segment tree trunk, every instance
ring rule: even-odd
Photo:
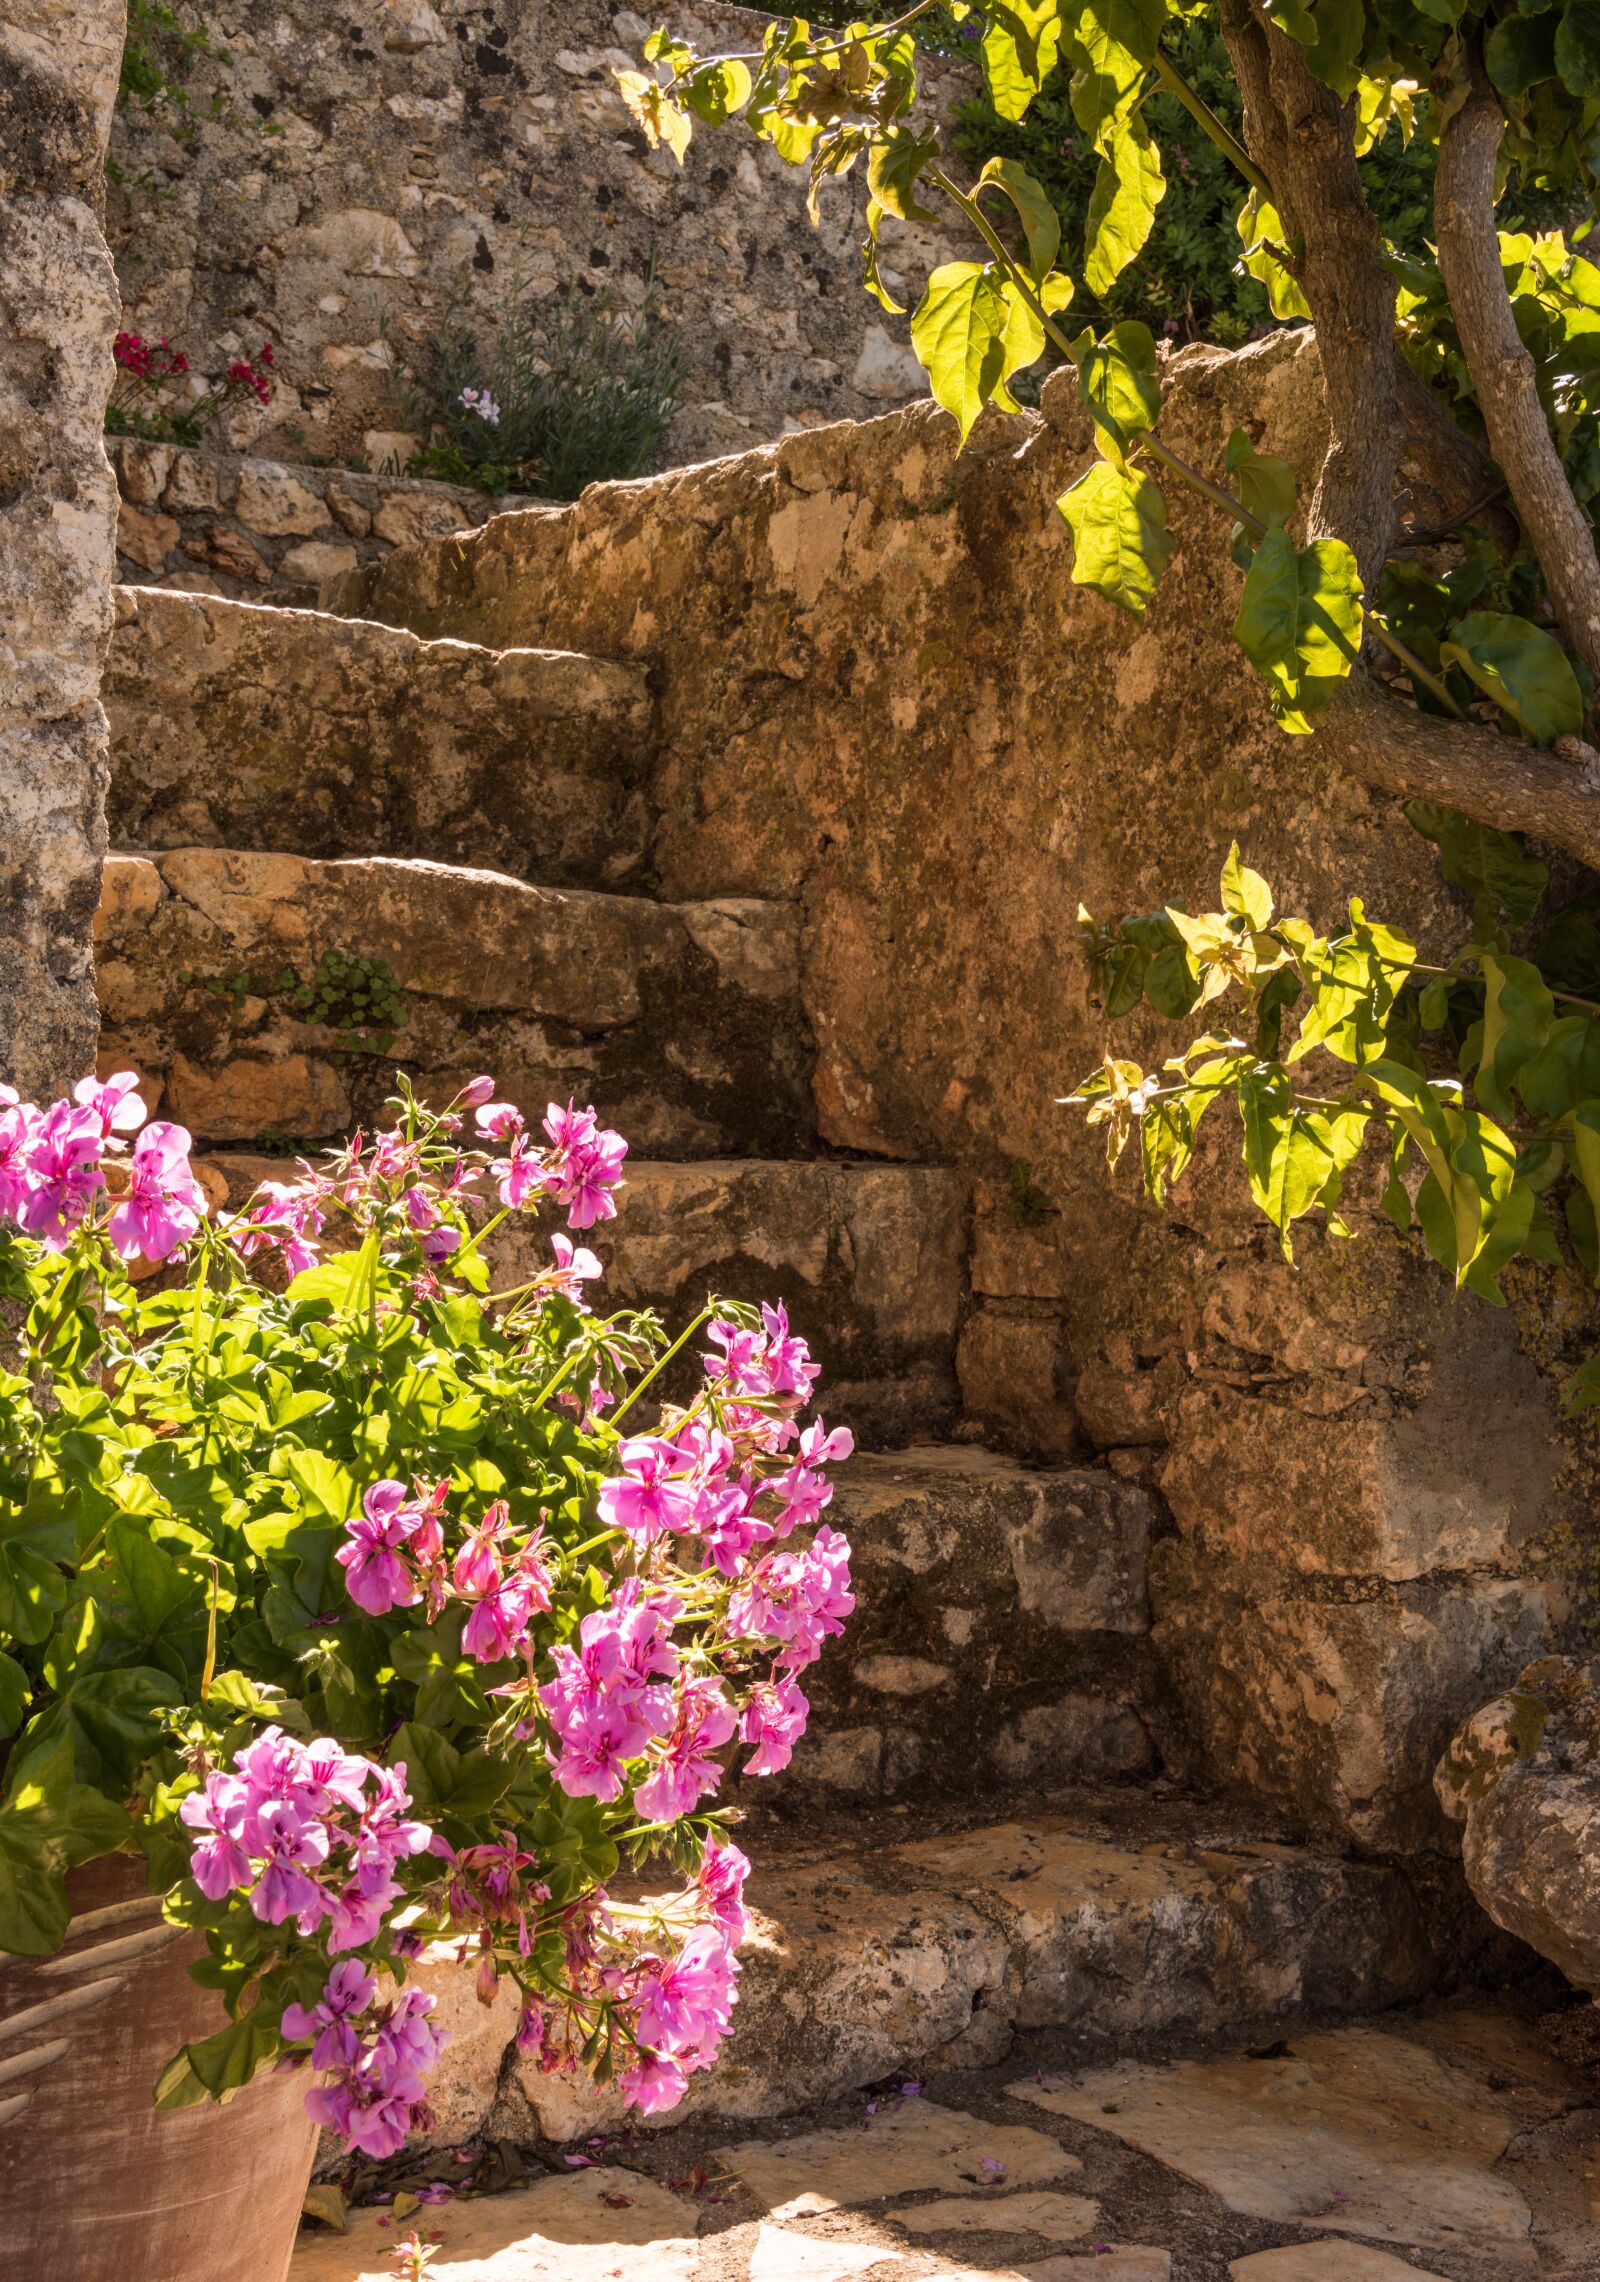
[[[1600,684],[1600,566],[1588,517],[1571,492],[1538,392],[1534,362],[1519,337],[1501,266],[1495,218],[1495,171],[1506,120],[1473,42],[1464,42],[1471,66],[1467,99],[1442,122],[1434,199],[1436,242],[1453,316],[1496,460],[1506,479],[1520,522],[1539,560],[1553,606],[1570,645]]]
[[[11,0],[0,23],[0,819],[0,1076],[29,1094],[57,1092],[92,1067],[98,1028],[90,938],[105,845],[106,722],[98,692],[111,621],[117,493],[102,439],[120,297],[101,226],[103,167],[125,28],[123,0]]]
[[[1354,552],[1366,591],[1375,592],[1393,534],[1396,473],[1405,439],[1396,362],[1393,284],[1382,267],[1380,231],[1362,192],[1348,109],[1307,67],[1302,48],[1269,25],[1253,0],[1221,0],[1220,24],[1244,97],[1244,139],[1251,156],[1267,175],[1285,231],[1299,244],[1296,277],[1310,305],[1320,347],[1331,437],[1311,507],[1310,531],[1341,538]]]

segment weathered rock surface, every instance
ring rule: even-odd
[[[880,1820],[850,1844],[755,1833],[750,1897],[755,1909],[733,2034],[715,2070],[694,2080],[682,2113],[766,2117],[901,2068],[986,2063],[1002,2057],[1019,2029],[1067,2027],[1088,2044],[1151,2032],[1213,2031],[1311,2008],[1339,2012],[1398,2000],[1424,1986],[1434,1969],[1405,1881],[1397,1871],[1245,1837],[1223,1817],[1112,1794],[1066,1798],[1047,1811],[923,1837],[900,1836]],[[495,2128],[572,2139],[621,2117],[615,2095],[588,2092],[513,2060]]]
[[[1485,1685],[1510,1676],[1544,1644],[1552,1621],[1548,1591],[1533,1580],[1488,1577],[1319,1594],[1315,1584],[1241,1562],[1209,1561],[1190,1544],[1169,1539],[1157,1547],[1151,1570],[1156,1649],[1182,1700],[1184,1717],[1163,1740],[1187,1773],[1212,1778],[1295,1815],[1308,1827],[1380,1851],[1442,1847],[1450,1834],[1431,1790],[1433,1769],[1454,1726]]]
[[[150,850],[203,844],[322,857],[426,854],[435,861],[490,869],[550,886],[620,886],[643,867],[650,820],[643,793],[651,709],[641,669],[562,652],[494,652],[454,642],[424,643],[396,629],[182,593],[122,589],[105,687],[113,740],[110,827],[116,846]]]
[[[528,286],[535,324],[564,287],[609,288],[624,311],[637,307],[654,268],[658,311],[684,362],[666,456],[674,463],[744,446],[821,417],[868,414],[923,393],[922,373],[860,285],[863,182],[824,184],[820,229],[806,221],[804,179],[753,138],[697,131],[685,166],[645,146],[610,75],[617,65],[637,69],[652,19],[596,0],[527,0],[491,19],[471,0],[348,0],[336,19],[316,0],[208,0],[211,54],[188,60],[189,115],[181,148],[156,114],[119,113],[114,155],[128,189],[112,203],[130,321],[148,335],[170,334],[206,372],[270,337],[277,355],[271,404],[230,419],[232,442],[289,457],[405,459],[421,439],[406,375],[428,369],[447,312],[490,331],[519,280]],[[891,223],[884,230],[884,265],[901,301],[914,302],[928,269],[957,250],[939,231]],[[767,18],[702,1],[680,10],[673,28],[711,51],[759,52]],[[975,76],[959,62],[925,58],[924,87],[942,110],[974,92]],[[248,314],[241,313],[239,276],[251,278]]]
[[[1463,1865],[1473,1892],[1494,1921],[1552,1960],[1580,1988],[1600,1993],[1600,1661],[1549,1657],[1529,1665],[1509,1690],[1474,1713],[1458,1731],[1437,1770],[1436,1791],[1446,1813],[1463,1824]]]
[[[1103,1471],[1025,1468],[985,1450],[950,1444],[855,1458],[841,1472],[830,1515],[851,1539],[857,1610],[844,1640],[831,1644],[808,1681],[816,1718],[784,1781],[786,1789],[885,1799],[985,1791],[997,1780],[1086,1781],[1146,1774],[1156,1756],[1141,1711],[1150,1694],[1144,1564],[1154,1508],[1146,1492]]]
[[[140,438],[122,437],[107,440],[121,500],[117,537],[119,577],[140,588],[151,585],[291,607],[313,607],[321,581],[380,560],[399,545],[480,525],[491,513],[534,504],[514,494],[501,497],[425,479],[265,459],[219,450],[195,450]]]
[[[1055,375],[1038,418],[982,421],[959,457],[947,417],[924,407],[646,483],[603,487],[558,516],[501,518],[464,541],[400,553],[329,601],[436,636],[567,646],[650,663],[660,711],[653,862],[671,894],[740,889],[803,899],[803,998],[819,1045],[815,1092],[822,1137],[857,1152],[955,1163],[985,1176],[959,1367],[966,1413],[1006,1446],[1067,1460],[1097,1449],[1120,1475],[1168,1488],[1180,1529],[1158,1634],[1196,1773],[1271,1796],[1371,1846],[1436,1846],[1449,1835],[1429,1796],[1430,1765],[1490,1668],[1495,1685],[1543,1645],[1537,1586],[1597,1491],[1595,1457],[1557,1417],[1551,1388],[1597,1331],[1596,1301],[1575,1270],[1549,1270],[1501,1312],[1470,1308],[1377,1211],[1380,1170],[1362,1164],[1348,1190],[1355,1244],[1304,1234],[1291,1270],[1253,1214],[1229,1117],[1208,1126],[1172,1213],[1146,1208],[1060,1095],[1103,1054],[1104,1028],[1069,965],[1076,910],[1138,912],[1172,897],[1208,909],[1232,838],[1289,907],[1331,925],[1352,891],[1442,952],[1469,929],[1397,807],[1328,773],[1306,740],[1283,740],[1229,634],[1238,586],[1205,508],[1172,496],[1176,561],[1140,624],[1072,585],[1054,502],[1093,449],[1070,376]],[[1199,465],[1216,467],[1235,424],[1309,471],[1325,432],[1314,345],[1287,332],[1237,355],[1190,349],[1168,363],[1162,432]],[[1118,1027],[1119,1049],[1153,1065],[1177,1032],[1145,1013]]]
[[[124,0],[21,0],[0,23],[0,807],[5,819],[0,869],[0,1074],[29,1094],[53,1095],[92,1064],[97,1023],[90,938],[103,856],[106,728],[98,690],[109,631],[116,492],[102,436],[119,302],[101,223],[104,155],[116,89],[124,23]]]
[[[797,916],[785,906],[742,899],[677,909],[638,898],[533,887],[494,872],[380,858],[322,863],[288,855],[187,848],[151,857],[110,857],[97,931],[105,1058],[163,1081],[163,1108],[202,1140],[331,1137],[378,1113],[397,1062],[431,1095],[447,1098],[476,1070],[493,1071],[507,1097],[537,1118],[551,1098],[595,1100],[638,1149],[691,1153],[794,1147],[808,1131],[806,1036],[791,992]],[[361,1011],[341,988],[318,1021],[294,998],[332,953],[380,965],[404,1019]]]
[[[688,1322],[711,1292],[752,1302],[780,1299],[824,1365],[820,1405],[830,1421],[849,1424],[861,1442],[887,1447],[936,1434],[951,1422],[956,1406],[954,1351],[964,1291],[968,1183],[961,1173],[942,1167],[730,1160],[693,1163],[630,1162],[618,1218],[597,1232],[611,1304],[656,1306],[675,1325]],[[494,1240],[512,1281],[543,1264],[543,1241],[509,1225]]]
[[[1045,2132],[1023,2125],[993,2126],[929,2100],[887,2101],[860,2127],[746,2141],[714,2150],[719,2165],[733,2171],[770,2217],[780,2222],[922,2190],[956,2191],[983,2177],[985,2156],[1016,2187],[1050,2183],[1083,2167]]]

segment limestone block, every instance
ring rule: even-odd
[[[116,528],[117,550],[151,573],[163,572],[181,534],[177,519],[167,514],[147,512],[124,502],[119,509]]]
[[[397,630],[142,591],[129,601],[110,661],[107,696],[116,747],[110,802],[116,838],[141,847],[180,846],[201,838],[260,848],[291,844],[310,855],[417,853],[557,885],[616,885],[643,866],[649,817],[640,785],[652,709],[641,671],[566,652],[485,650],[457,643],[423,644]],[[724,921],[721,935],[729,957],[768,941],[761,928]],[[791,987],[799,956],[793,947],[769,957],[764,987],[773,988],[786,956]],[[282,572],[325,542],[311,541],[285,555]],[[703,927],[742,904],[709,908]]]
[[[1274,1559],[1313,1574],[1375,1574],[1398,1580],[1510,1560],[1547,1515],[1559,1465],[1553,1398],[1533,1365],[1507,1339],[1492,1368],[1446,1380],[1416,1407],[1400,1408],[1379,1394],[1340,1417],[1316,1417],[1283,1403],[1221,1387],[1194,1388],[1181,1398],[1162,1488],[1181,1528],[1209,1550],[1241,1560]]]
[[[221,521],[206,526],[198,533],[184,538],[184,551],[196,560],[207,563],[224,575],[264,585],[271,583],[273,573],[270,565],[242,531]]]
[[[172,1116],[196,1134],[225,1141],[274,1134],[330,1139],[347,1131],[352,1119],[350,1099],[336,1071],[299,1053],[273,1056],[232,1055],[220,1070],[206,1070],[179,1053],[167,1073],[167,1106]]]
[[[387,50],[407,54],[417,53],[443,44],[446,37],[444,27],[429,0],[384,0],[383,44]]]
[[[406,277],[414,275],[419,265],[416,249],[397,219],[369,208],[349,207],[332,211],[308,230],[297,232],[294,245],[295,255],[327,264],[351,277]]]
[[[464,510],[453,498],[421,490],[397,491],[386,497],[373,516],[373,530],[377,536],[394,546],[408,545],[424,539],[451,533],[463,527]]]
[[[230,504],[238,479],[238,470],[218,455],[184,450],[176,454],[163,497],[163,504],[173,512],[218,512]]]
[[[411,2140],[413,2148],[456,2147],[480,2133],[496,2101],[504,2056],[514,2039],[522,2004],[514,1981],[502,1975],[489,2004],[478,1997],[475,1964],[459,1960],[451,1943],[437,1943],[408,1969],[407,1983],[435,1997],[432,2025],[447,2032],[449,2041],[428,2082],[428,2104],[433,2119],[429,2131]]]
[[[343,485],[329,481],[324,496],[327,507],[334,520],[354,537],[365,537],[372,528],[371,511]]]
[[[1448,1830],[1430,1787],[1433,1769],[1450,1734],[1488,1685],[1507,1679],[1543,1646],[1550,1616],[1547,1591],[1533,1580],[1488,1578],[1407,1585],[1372,1599],[1324,1599],[1245,1564],[1208,1561],[1191,1547],[1170,1539],[1156,1548],[1151,1566],[1156,1648],[1181,1703],[1182,1734],[1172,1739],[1194,1773],[1292,1810],[1310,1826],[1369,1848],[1409,1850],[1442,1846]]]
[[[1510,1690],[1477,1710],[1456,1734],[1436,1773],[1437,1793],[1446,1812],[1463,1825],[1463,1864],[1473,1892],[1492,1919],[1552,1960],[1579,1988],[1600,1992],[1600,1661],[1549,1656],[1524,1669]]]
[[[101,226],[103,164],[123,31],[121,0],[82,0],[82,5],[13,7],[0,25],[0,311],[0,810],[5,816],[4,862],[0,866],[0,1075],[27,1094],[50,1098],[92,1067],[96,1027],[90,936],[105,838],[103,799],[106,739],[98,689],[110,626],[117,496],[102,434],[120,300]]]
[[[1069,1231],[1061,1216],[1046,1207],[1039,1213],[1019,1204],[1015,1191],[1009,1186],[986,1180],[975,1185],[972,1272],[973,1291],[988,1298],[1061,1300],[1071,1295],[1079,1270],[1075,1270]]]
[[[150,509],[159,505],[177,453],[173,447],[132,437],[117,439],[111,450],[122,499],[136,507]]]
[[[634,2169],[596,2165],[575,2174],[546,2176],[532,2186],[452,2203],[447,2212],[445,2260],[436,2270],[448,2282],[451,2268],[473,2282],[607,2282],[624,2273],[633,2282],[693,2282],[698,2262],[697,2207]],[[290,2264],[288,2282],[361,2282],[393,2275],[397,2232],[387,2212],[368,2206],[351,2213],[346,2233],[303,2232]]]
[[[325,528],[329,518],[322,498],[286,469],[264,461],[247,461],[242,464],[233,511],[250,530],[266,536],[308,536]]]
[[[958,1363],[966,1415],[1016,1446],[1058,1456],[1072,1454],[1078,1443],[1077,1423],[1070,1397],[1073,1373],[1064,1324],[1056,1312],[1023,1312],[1000,1302],[975,1306],[963,1329]]]
[[[323,579],[340,575],[355,568],[359,559],[355,548],[346,544],[322,540],[308,540],[287,550],[276,565],[279,579],[318,586]]]

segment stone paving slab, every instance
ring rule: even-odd
[[[402,2219],[370,2209],[355,2213],[346,2237],[305,2234],[291,2282],[388,2282],[387,2247],[419,2217],[443,2240],[430,2276],[456,2282],[792,2282],[1294,2282],[1593,2282],[1600,2269],[1600,2229],[1532,2179],[1523,2156],[1540,2134],[1591,2128],[1593,2088],[1569,2070],[1542,2035],[1498,2006],[1476,2002],[1378,2018],[1354,2028],[1290,2036],[1288,2053],[1254,2061],[1236,2047],[1142,2066],[1166,2080],[1225,2087],[1231,2072],[1318,2071],[1326,2113],[1309,2121],[1303,2100],[1283,2107],[1274,2148],[1252,2140],[1223,2099],[1219,2144],[1234,2166],[1225,2191],[1129,2142],[1131,2107],[1101,2097],[1108,2071],[1046,2065],[1048,2040],[1037,2038],[1004,2067],[937,2072],[925,2092],[891,2083],[775,2122],[728,2146],[708,2119],[603,2139],[578,2156],[545,2147],[529,2160],[552,2166],[532,2187],[474,2200],[460,2197]],[[1282,2179],[1307,2146],[1326,2151],[1349,2126],[1366,2082],[1372,2138],[1392,2143],[1413,2188],[1413,2227],[1406,2236],[1364,2237],[1346,2221],[1281,2210]],[[1426,2240],[1433,2192],[1454,2212],[1466,2172],[1492,2184],[1521,2180],[1531,2229],[1518,2239]],[[1082,2117],[1033,2097],[1028,2125],[1017,2125],[1016,2094],[1085,2093]],[[1581,2138],[1565,2149],[1568,2172],[1581,2172]],[[436,2171],[459,2182],[463,2170],[445,2157]]]

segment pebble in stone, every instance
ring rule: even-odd
[[[1228,2270],[1234,2282],[1444,2282],[1444,2278],[1365,2245],[1339,2240],[1327,2240],[1315,2243],[1273,2249],[1234,2261]]]
[[[985,2159],[1003,2166],[1005,2182],[1015,2187],[1046,2183],[1081,2169],[1081,2163],[1045,2134],[1026,2127],[992,2125],[963,2112],[919,2099],[900,2101],[867,2119],[861,2128],[825,2130],[778,2141],[750,2141],[715,2151],[717,2169],[738,2171],[746,2187],[776,2220],[869,2203],[919,2190],[942,2189],[947,2194],[983,2191],[998,2174],[985,2169]]]
[[[291,2264],[289,2282],[394,2282],[394,2244],[418,2221],[442,2237],[442,2251],[428,2269],[428,2282],[609,2282],[620,2273],[630,2282],[692,2282],[697,2261],[696,2214],[692,2206],[636,2172],[599,2165],[573,2177],[548,2177],[533,2187],[419,2211],[413,2220],[380,2226],[379,2211],[357,2211],[345,2236],[302,2236]]]
[[[1113,2134],[1209,2189],[1237,2212],[1409,2244],[1495,2254],[1507,2276],[1532,2269],[1531,2210],[1516,2187],[1490,2170],[1519,2126],[1506,2101],[1417,2043],[1366,2027],[1296,2038],[1292,2055],[1270,2061],[1238,2057],[1164,2067],[1125,2063],[1067,2082],[1013,2086],[1014,2095]]]

